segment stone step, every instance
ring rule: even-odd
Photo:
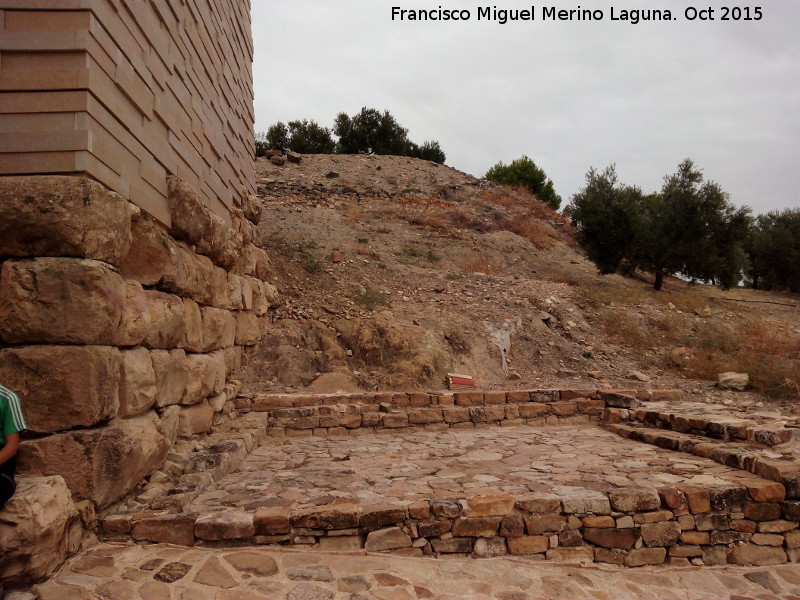
[[[613,423],[607,420],[603,423],[605,428],[625,438],[646,443],[666,449],[695,455],[713,460],[718,463],[752,473],[764,479],[779,483],[785,487],[788,498],[800,498],[800,464],[792,453],[777,452],[769,446],[757,442],[714,439],[701,435],[654,428],[635,421]]]
[[[516,496],[500,492],[477,493],[465,498],[441,498],[384,504],[335,504],[296,508],[263,508],[252,511],[224,508],[203,514],[157,511],[113,515],[102,519],[102,536],[107,540],[129,539],[183,545],[238,546],[244,544],[293,546],[330,551],[366,550],[415,556],[469,554],[479,558],[512,554],[557,561],[602,562],[628,566],[669,563],[676,565],[701,564],[774,564],[800,561],[800,501],[785,501],[783,486],[750,475],[740,484],[621,488],[605,492],[579,488],[562,488],[556,493],[534,492]]]
[[[335,436],[350,435],[371,431],[402,431],[411,428],[438,431],[500,425],[530,425],[534,426],[586,424],[598,420],[607,406],[638,407],[640,403],[635,390],[553,389],[549,390],[469,391],[450,393],[395,393],[391,392],[340,394],[263,394],[255,397],[249,410],[267,413],[269,436]]]
[[[623,409],[610,408],[603,420],[612,421],[628,421],[641,423],[646,426],[707,437],[712,439],[750,441],[773,447],[800,440],[800,425],[790,421],[785,425],[759,422],[755,419],[739,418],[735,416],[725,416],[699,412],[679,412],[665,408],[638,407],[627,410]]]

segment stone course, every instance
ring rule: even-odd
[[[169,230],[131,203],[89,178],[68,176],[0,177],[0,201],[5,235],[0,240],[0,381],[19,394],[30,433],[23,436],[18,457],[18,476],[57,477],[67,488],[58,488],[63,506],[86,502],[99,511],[129,496],[141,483],[169,462],[170,451],[178,440],[210,431],[214,423],[237,416],[236,401],[241,384],[236,378],[246,347],[257,344],[269,325],[269,309],[278,300],[275,288],[265,280],[269,275],[267,254],[253,244],[255,223],[240,209],[231,210],[236,230],[213,213],[194,190],[176,178],[169,180],[169,209],[175,217]],[[23,547],[12,550],[1,544],[9,574],[26,561]],[[98,237],[92,227],[100,222],[114,228]],[[159,493],[153,486],[140,494],[152,502]],[[53,544],[62,557],[76,545]],[[44,577],[42,569],[28,568],[31,578]]]

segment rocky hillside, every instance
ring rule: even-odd
[[[283,304],[275,311],[273,330],[250,360],[249,384],[254,391],[304,389],[327,391],[354,389],[444,389],[446,372],[470,374],[482,388],[522,386],[604,384],[629,387],[650,386],[652,380],[697,392],[709,390],[708,373],[716,368],[700,338],[732,327],[736,329],[768,305],[764,327],[791,340],[800,339],[800,331],[794,323],[797,307],[732,302],[716,289],[670,281],[671,292],[651,293],[647,283],[614,276],[601,277],[576,246],[567,220],[526,192],[478,179],[449,167],[406,157],[377,156],[304,155],[299,163],[276,164],[261,158],[257,165],[258,192],[265,209],[259,232],[271,257],[272,267]]]

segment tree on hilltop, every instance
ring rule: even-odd
[[[601,173],[590,168],[585,187],[573,196],[569,209],[578,231],[578,240],[602,273],[611,273],[619,270],[622,265],[641,268],[654,274],[654,289],[661,290],[665,275],[680,274],[689,278],[718,283],[725,289],[737,284],[747,264],[744,243],[751,221],[749,207],[737,208],[730,203],[728,195],[716,182],[704,181],[702,172],[687,158],[679,166],[675,173],[666,177],[660,193],[644,196],[638,188],[619,184],[613,165]]]
[[[513,161],[509,165],[499,162],[489,169],[485,175],[486,179],[509,185],[521,186],[525,187],[532,193],[555,210],[561,206],[562,198],[555,192],[553,182],[548,178],[543,169],[537,166],[533,160],[524,155],[522,157]]]
[[[282,122],[278,122],[269,127],[264,137],[265,145],[270,149],[280,150],[281,152],[292,151],[304,154],[329,154],[335,151],[335,143],[328,128],[322,127],[314,120],[299,120],[289,121],[288,126]]]

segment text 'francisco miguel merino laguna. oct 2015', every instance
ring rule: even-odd
[[[474,20],[505,24],[510,22],[525,21],[618,21],[633,24],[650,21],[760,21],[764,16],[761,6],[738,6],[698,7],[690,6],[680,10],[661,8],[633,9],[609,7],[605,9],[576,7],[567,9],[553,6],[532,6],[528,9],[505,9],[494,6],[485,6],[472,9],[448,9],[441,6],[429,9],[407,9],[395,5],[391,9],[391,21],[467,21]]]

